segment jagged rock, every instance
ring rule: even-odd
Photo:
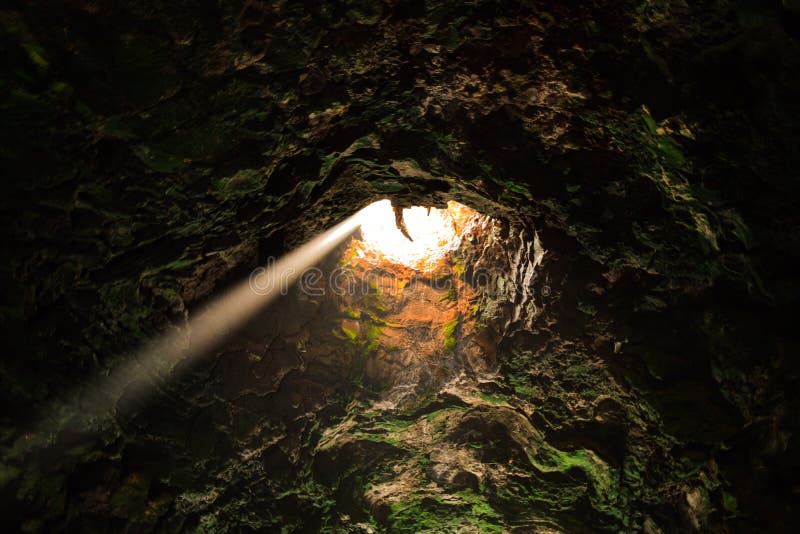
[[[4,531],[574,532],[797,531],[798,457],[797,280],[800,57],[797,2],[494,2],[409,1],[160,3],[149,1],[18,3],[0,10],[0,47],[7,62],[0,76],[0,155],[5,179],[0,206],[3,356],[0,361],[0,509]],[[137,367],[130,354],[164,331],[182,331],[207,303],[274,255],[280,255],[385,196],[398,207],[463,202],[485,216],[441,275],[455,281],[456,295],[437,289],[429,276],[413,291],[344,298],[292,293],[205,359],[171,362],[153,375],[136,370],[118,397],[99,390],[112,369]],[[481,272],[488,284],[470,283]]]
[[[482,465],[466,451],[456,449],[440,448],[433,452],[430,458],[431,462],[426,471],[427,476],[442,487],[454,490],[469,489],[477,491],[481,482],[481,477],[474,470],[482,471]]]

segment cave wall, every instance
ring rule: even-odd
[[[601,482],[586,464],[560,466],[587,483],[576,524],[560,528],[745,530],[796,526],[793,499],[797,491],[797,342],[791,313],[796,308],[798,89],[797,11],[792,2],[706,2],[597,0],[579,5],[545,2],[351,1],[341,2],[23,2],[1,9],[0,44],[8,63],[0,76],[2,156],[5,182],[2,204],[3,355],[0,371],[3,513],[12,526],[34,530],[69,524],[70,473],[100,456],[144,464],[148,453],[125,443],[119,421],[75,433],[68,414],[50,409],[169,324],[180,325],[212,295],[246,274],[268,255],[286,250],[373,200],[390,195],[398,205],[458,200],[488,215],[533,225],[545,251],[538,290],[548,287],[533,323],[507,331],[497,357],[511,399],[524,418],[549,445],[563,451],[592,450],[611,466],[617,495],[597,490]],[[184,517],[168,487],[135,478],[119,485],[161,504],[156,517]],[[44,431],[30,426],[50,412]],[[541,516],[559,521],[547,506]]]

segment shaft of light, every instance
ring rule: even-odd
[[[92,418],[109,415],[117,402],[124,394],[126,398],[142,397],[156,388],[164,386],[167,378],[171,378],[176,364],[207,354],[216,349],[233,333],[281,295],[281,289],[296,281],[304,271],[320,262],[337,246],[357,229],[363,219],[360,212],[284,256],[268,269],[261,272],[262,278],[258,292],[251,287],[251,280],[245,280],[210,303],[204,310],[182,327],[156,340],[88,389],[79,401],[79,416]]]

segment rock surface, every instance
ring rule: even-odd
[[[797,306],[800,53],[794,3],[593,0],[585,3],[413,0],[321,2],[72,2],[19,3],[0,9],[0,46],[7,63],[0,76],[0,154],[5,178],[0,204],[3,356],[0,360],[0,515],[7,531],[90,531],[569,532],[798,531],[799,436]],[[420,285],[424,313],[403,297],[339,302],[293,295],[276,314],[257,319],[231,347],[184,366],[148,400],[127,393],[107,407],[114,417],[87,421],[72,409],[85,388],[161,331],[183,328],[209,299],[265,261],[384,196],[401,205],[441,205],[453,198],[501,221],[461,262],[496,273],[508,291],[482,296],[465,286],[453,302]],[[388,351],[400,322],[432,333],[405,341],[401,351]],[[453,365],[430,369],[434,356]],[[464,321],[477,298],[481,312]],[[444,334],[458,314],[460,329]]]

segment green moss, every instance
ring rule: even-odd
[[[340,160],[340,152],[335,152],[322,157],[322,162],[320,167],[319,176],[321,178],[326,178],[330,173],[334,167]]]
[[[502,522],[500,514],[491,507],[484,496],[468,491],[457,492],[457,500],[445,501],[437,495],[425,496],[418,496],[410,500],[392,504],[388,520],[392,532],[414,533],[427,532],[502,532],[506,530]]]
[[[677,142],[671,138],[669,134],[654,121],[648,110],[644,107],[642,115],[646,130],[650,137],[650,145],[655,156],[666,166],[672,168],[681,168],[685,166],[686,160]]]
[[[569,384],[578,387],[585,386],[591,384],[596,380],[598,371],[595,367],[587,365],[573,365],[566,369],[563,375],[563,380]]]
[[[382,327],[373,323],[366,326],[364,339],[365,337],[364,349],[365,353],[370,353],[375,351],[380,345],[379,340],[382,334]]]
[[[341,330],[350,341],[356,341],[358,337],[358,333],[355,329],[351,329],[343,325],[342,324],[341,329]]]
[[[448,409],[440,409],[428,413],[427,415],[426,413],[426,418],[429,422],[433,422],[439,415],[447,410]]]
[[[512,373],[508,373],[507,378],[509,383],[514,389],[516,393],[525,397],[529,397],[534,391],[530,384],[529,380],[523,376],[518,374]]]
[[[530,194],[527,188],[517,183],[510,181],[505,181],[500,183],[508,190],[519,194],[526,195]]]
[[[380,428],[386,430],[395,432],[397,431],[401,431],[413,425],[414,421],[399,419],[385,419],[374,424],[374,428]]]
[[[407,192],[410,188],[408,186],[397,181],[391,180],[375,180],[369,183],[371,187],[375,192],[383,194],[390,194],[403,192]]]
[[[366,315],[368,319],[375,324],[383,327],[398,328],[403,328],[404,325],[400,323],[392,323],[385,320],[381,318],[375,314],[369,311],[364,311],[360,313],[362,317]]]
[[[358,328],[352,328],[348,327],[343,324],[340,327],[341,333],[333,331],[340,339],[346,339],[353,343],[353,345],[360,349],[361,355],[365,356],[377,350],[380,346],[380,339],[383,332],[383,328],[387,323],[368,311],[360,311],[349,308],[344,312],[349,319],[358,321]]]
[[[446,428],[446,421],[456,412],[462,411],[464,408],[456,407],[451,407],[447,408],[444,408],[430,412],[426,416],[427,421],[431,423],[435,432],[442,433]]]
[[[405,502],[393,503],[389,514],[388,521],[393,531],[400,532],[412,532],[414,533],[436,528],[439,523],[435,514],[421,507],[419,499],[410,503]]]
[[[378,443],[386,443],[392,445],[396,447],[400,447],[404,444],[400,440],[392,436],[384,434],[358,433],[357,435],[361,438],[370,441]]]
[[[508,396],[503,394],[495,393],[488,394],[484,393],[481,393],[481,398],[485,401],[491,404],[499,405],[500,404],[504,404],[508,402]]]
[[[49,67],[49,63],[43,56],[43,50],[41,47],[29,44],[23,45],[28,56],[31,62],[36,66],[40,73],[44,73]]]
[[[457,293],[454,287],[450,287],[446,293],[439,299],[440,302],[449,301],[455,301],[457,298]]]
[[[329,489],[315,481],[308,475],[304,475],[302,479],[298,481],[294,487],[278,495],[278,498],[284,498],[290,496],[296,496],[318,509],[327,510],[335,506],[335,501],[329,497],[330,492]]]
[[[453,273],[456,277],[462,277],[466,269],[466,265],[464,261],[459,258],[454,260],[452,265]]]
[[[558,472],[567,473],[571,470],[576,469],[581,470],[591,483],[591,489],[589,497],[593,507],[597,510],[605,513],[619,521],[623,521],[624,515],[618,507],[619,495],[618,479],[606,463],[590,450],[579,450],[568,452],[558,450],[543,442],[538,452],[531,460],[536,467],[544,472]]]
[[[366,307],[377,312],[386,312],[387,307],[383,299],[383,290],[378,286],[374,280],[369,280],[368,291],[366,295],[364,295],[363,300]]]
[[[738,515],[739,511],[738,502],[735,496],[729,493],[722,491],[722,501],[723,507],[727,513],[734,516]]]
[[[460,321],[460,316],[457,316],[456,318],[449,322],[444,326],[444,351],[447,352],[453,351],[457,345],[457,336],[456,336]]]

